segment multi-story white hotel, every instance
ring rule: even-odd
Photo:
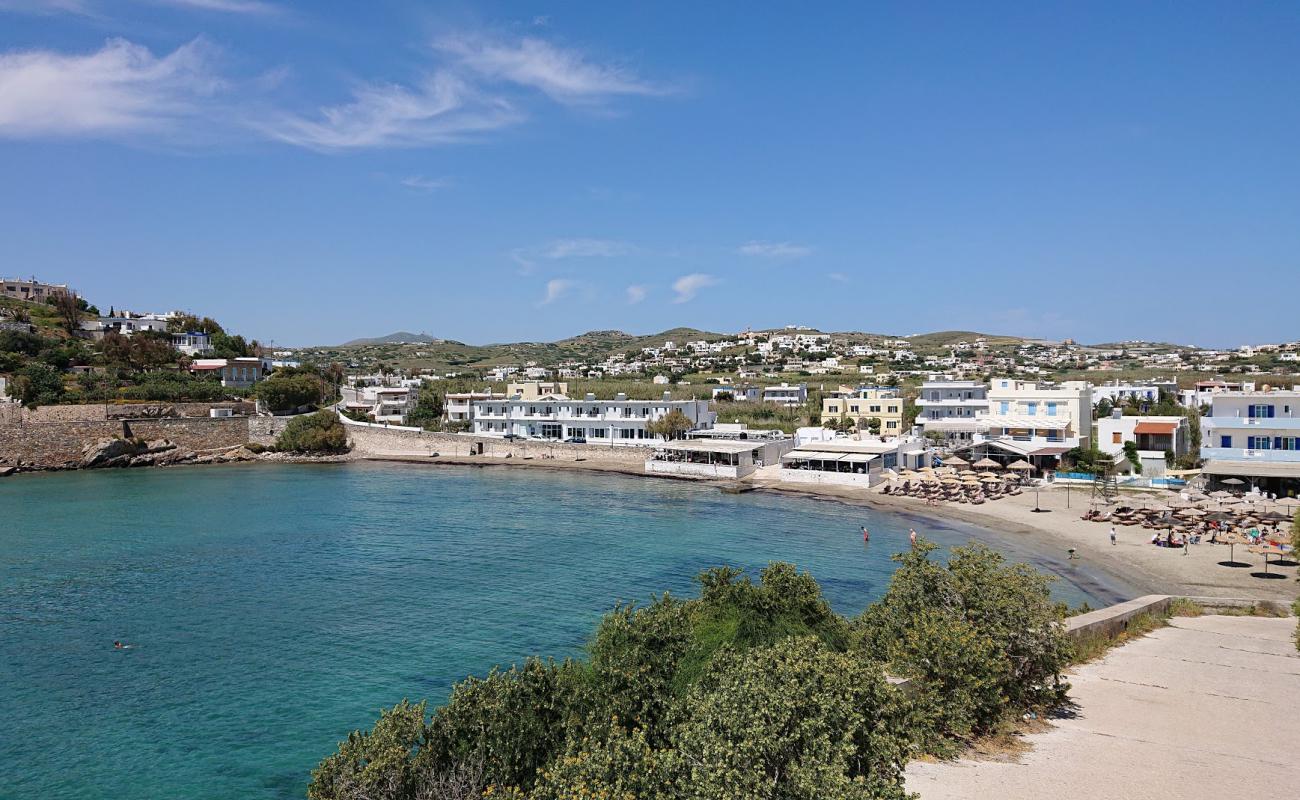
[[[621,393],[612,400],[597,400],[592,393],[580,400],[559,396],[544,396],[533,399],[514,398],[473,402],[473,434],[500,437],[511,435],[532,439],[559,440],[582,438],[589,443],[619,445],[646,445],[663,440],[647,432],[647,425],[675,410],[681,411],[696,429],[712,427],[716,417],[705,400],[673,400],[668,392],[660,400],[631,400]]]
[[[1213,479],[1236,477],[1265,490],[1279,494],[1296,494],[1300,489],[1300,386],[1289,389],[1249,392],[1221,392],[1213,395],[1211,414],[1201,419],[1203,472]]]
[[[489,389],[485,390],[455,393],[448,393],[444,395],[444,415],[446,420],[454,422],[465,422],[472,421],[474,414],[474,403],[478,401],[503,400],[507,394],[494,392]]]
[[[795,407],[803,405],[807,400],[807,385],[803,383],[792,385],[784,382],[779,385],[771,385],[762,388],[762,401],[788,407]]]
[[[981,430],[981,424],[976,418],[989,413],[988,388],[982,383],[966,380],[958,381],[941,380],[923,382],[915,402],[919,410],[915,421],[925,434],[934,431],[943,433],[948,443],[962,443],[971,441],[976,433]]]
[[[1067,449],[1086,444],[1091,437],[1092,417],[1091,387],[1087,382],[1078,381],[1050,384],[996,377],[991,381],[987,394],[988,412],[979,417],[983,438],[987,440],[1007,439],[1031,445],[1055,446]]]

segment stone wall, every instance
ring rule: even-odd
[[[496,438],[352,424],[345,422],[355,453],[363,456],[406,455],[424,455],[461,456],[482,455],[497,458],[509,455],[516,458],[550,456],[558,460],[581,460],[616,465],[643,472],[646,460],[652,452],[652,448],[640,446],[614,446],[590,444],[573,444],[526,441],[509,442]]]
[[[26,408],[16,404],[0,404],[0,424],[98,421],[124,419],[177,417],[188,418],[208,418],[212,408],[229,408],[236,415],[248,415],[255,412],[254,403],[239,401],[203,403],[165,403],[159,402],[143,403],[54,405]]]
[[[109,420],[85,420],[0,424],[0,465],[22,465],[30,467],[53,468],[72,466],[80,460],[84,447],[99,440],[114,437],[137,437],[150,440],[167,438],[185,450],[202,451],[236,447],[249,442],[249,417],[216,418],[195,417],[191,418],[166,418],[123,421]]]
[[[271,446],[275,444],[276,440],[293,416],[258,416],[248,418],[249,430],[249,442],[266,446]]]

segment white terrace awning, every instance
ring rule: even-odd
[[[880,457],[878,455],[863,453],[851,453],[807,450],[794,450],[782,456],[782,461],[812,461],[858,463],[867,463]]]
[[[1071,422],[1070,418],[1058,417],[1026,416],[1014,415],[990,415],[978,418],[982,423],[997,428],[1040,429],[1059,430],[1068,428]]]

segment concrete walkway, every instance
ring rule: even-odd
[[[1081,667],[1071,678],[1075,716],[1055,721],[1053,730],[1025,737],[1033,749],[1014,762],[911,763],[907,770],[907,788],[926,800],[973,798],[1078,800],[1111,797],[1131,800],[1221,800],[1225,798],[1279,798],[1296,795],[1295,743],[1300,740],[1300,659],[1293,641],[1296,619],[1209,616],[1173,619],[1170,626],[1110,651],[1104,659]]]

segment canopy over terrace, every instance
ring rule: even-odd
[[[867,473],[870,469],[871,462],[881,458],[877,446],[866,443],[855,443],[853,447],[846,446],[846,443],[814,442],[804,447],[797,448],[782,456],[783,467],[787,469],[800,469],[833,472]]]
[[[676,442],[669,442],[655,446],[653,460],[732,466],[742,466],[752,464],[755,459],[755,453],[763,449],[764,443],[759,441],[712,440],[688,440]]]
[[[1003,438],[986,440],[955,448],[954,452],[961,452],[964,458],[973,461],[988,459],[998,462],[999,466],[1004,466],[1018,460],[1022,460],[1032,464],[1035,470],[1055,469],[1061,455],[1068,451],[1068,447],[1052,445],[1045,446]]]

